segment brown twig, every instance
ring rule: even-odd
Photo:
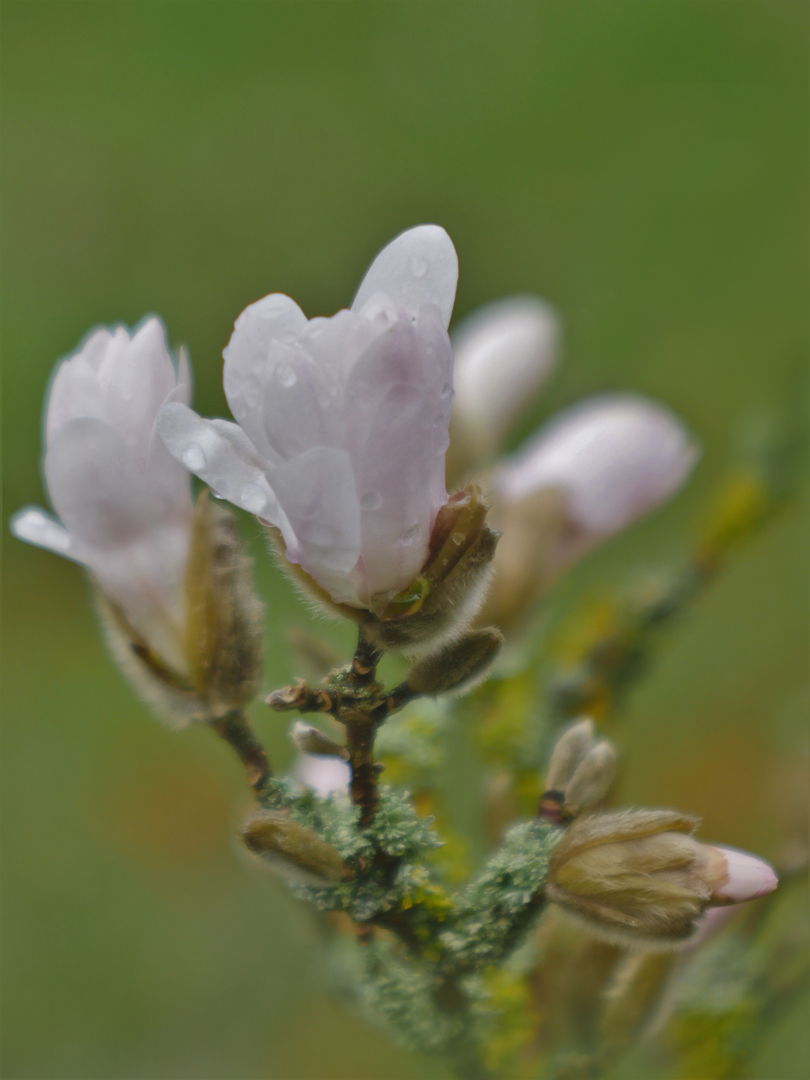
[[[247,770],[248,781],[255,792],[259,792],[272,776],[265,750],[257,738],[245,714],[240,710],[234,710],[221,717],[210,721],[210,725],[235,751]]]

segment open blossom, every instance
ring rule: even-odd
[[[275,293],[251,305],[239,317],[225,352],[224,389],[237,424],[200,418],[182,403],[172,402],[160,412],[160,433],[171,452],[222,496],[280,529],[288,560],[299,565],[337,602],[360,608],[371,606],[373,599],[397,594],[414,580],[426,560],[436,515],[446,501],[444,470],[452,396],[452,357],[447,329],[455,297],[458,258],[449,237],[439,226],[427,225],[404,232],[381,251],[368,270],[350,307],[329,318],[307,318],[291,298]]]
[[[454,380],[455,396],[453,407],[450,454],[454,468],[460,473],[475,467],[495,452],[513,422],[548,379],[557,361],[560,331],[557,316],[549,304],[534,296],[516,296],[490,303],[472,312],[455,327],[452,336],[455,364]]]
[[[166,401],[189,403],[191,384],[188,362],[182,352],[176,373],[160,321],[152,317],[132,334],[122,326],[94,331],[77,352],[58,366],[46,405],[44,471],[50,498],[62,524],[37,507],[25,508],[16,515],[11,526],[18,537],[86,565],[109,600],[119,608],[134,630],[167,665],[182,673],[186,669],[183,648],[183,587],[193,513],[189,472],[169,454],[154,428],[158,410]]]

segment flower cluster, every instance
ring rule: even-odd
[[[38,508],[23,508],[11,522],[16,536],[79,562],[90,573],[114,655],[137,688],[169,721],[205,721],[233,746],[246,766],[260,804],[239,834],[250,853],[282,872],[299,896],[361,924],[365,941],[379,928],[399,939],[404,948],[394,957],[388,938],[366,950],[366,998],[379,997],[387,1014],[432,1045],[461,1046],[486,995],[482,972],[508,958],[549,902],[622,947],[669,948],[694,939],[706,909],[763,896],[777,886],[772,868],[756,857],[695,840],[696,820],[672,810],[605,811],[617,753],[586,718],[574,723],[555,744],[538,813],[512,828],[475,881],[448,895],[428,860],[440,842],[408,796],[377,785],[384,766],[373,757],[377,728],[416,698],[464,694],[486,676],[506,639],[567,566],[677,493],[698,458],[695,442],[679,419],[661,404],[630,394],[603,395],[573,406],[541,428],[510,456],[499,457],[512,422],[556,367],[561,334],[551,307],[531,296],[500,301],[471,315],[448,336],[459,271],[455,248],[443,228],[426,224],[398,235],[372,262],[348,310],[310,320],[290,297],[275,292],[242,311],[224,353],[224,390],[235,421],[202,418],[191,409],[191,376],[185,352],[171,356],[161,322],[151,317],[132,333],[122,327],[97,330],[57,368],[46,404],[44,475],[57,520]],[[258,518],[286,571],[326,610],[357,623],[358,646],[350,665],[326,672],[319,688],[300,680],[266,698],[272,710],[329,716],[331,732],[297,721],[290,732],[299,754],[294,779],[275,780],[244,711],[258,692],[261,668],[261,611],[232,512],[210,498],[209,492]],[[391,649],[410,663],[400,684],[388,689],[377,678],[378,661]],[[192,498],[192,474],[206,485]]]

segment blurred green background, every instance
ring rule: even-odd
[[[553,2],[78,2],[3,3],[3,317],[5,514],[43,498],[39,472],[41,400],[51,366],[95,324],[161,313],[173,342],[189,344],[202,414],[224,414],[220,354],[239,310],[269,291],[289,292],[311,316],[346,306],[369,259],[397,231],[424,220],[444,224],[458,248],[461,271],[456,314],[510,292],[538,292],[557,306],[565,323],[565,365],[531,421],[585,392],[624,387],[656,395],[678,410],[703,443],[704,457],[691,485],[674,503],[594,555],[561,583],[552,600],[563,608],[633,569],[680,557],[710,496],[733,465],[747,428],[783,398],[804,348],[808,275],[808,6],[791,0],[557,0]],[[150,718],[103,654],[84,581],[73,565],[7,538],[4,557],[3,1077],[60,1080],[288,1078],[366,1080],[448,1076],[442,1061],[396,1051],[369,1022],[328,995],[318,928],[279,883],[245,868],[230,837],[247,800],[240,768],[204,729],[174,734]],[[797,500],[748,546],[670,637],[655,669],[631,699],[622,737],[624,802],[677,806],[704,816],[703,834],[775,858],[802,818],[806,792],[806,516]],[[261,550],[255,526],[245,519],[267,605],[267,689],[296,673],[285,627],[311,621]],[[807,1038],[798,1013],[785,1016],[749,1073],[760,1080],[806,1076]],[[257,705],[254,716],[280,770],[293,756],[283,722]],[[319,632],[348,649],[348,632],[326,625]]]

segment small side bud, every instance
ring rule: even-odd
[[[349,880],[354,873],[341,857],[336,849],[318,837],[314,831],[291,820],[287,814],[281,811],[260,810],[256,812],[245,822],[240,831],[242,841],[251,852],[279,865],[279,869],[302,872],[321,882],[333,882]]]
[[[583,718],[568,727],[557,740],[552,753],[546,781],[546,789],[563,792],[581,761],[582,762],[594,743],[594,726],[591,718]]]
[[[565,788],[563,810],[567,816],[574,817],[601,801],[607,793],[614,779],[616,767],[616,753],[610,743],[604,741],[591,748],[576,768],[572,777]]]
[[[395,596],[385,595],[373,598],[373,617],[364,623],[364,631],[369,641],[382,650],[400,650],[410,655],[424,655],[427,650],[458,634],[472,621],[483,601],[491,571],[491,565],[499,536],[488,527],[486,518],[489,507],[479,488],[470,484],[450,497],[438,513],[431,538],[429,554],[420,574],[408,588]]]
[[[291,739],[300,752],[307,754],[341,758],[345,761],[349,759],[349,754],[346,748],[329,737],[316,728],[301,721],[297,721],[293,726],[290,733]]]
[[[486,629],[467,632],[460,639],[445,646],[436,653],[416,663],[406,676],[405,683],[414,695],[433,695],[466,692],[485,677],[504,640],[500,631],[492,627]]]

